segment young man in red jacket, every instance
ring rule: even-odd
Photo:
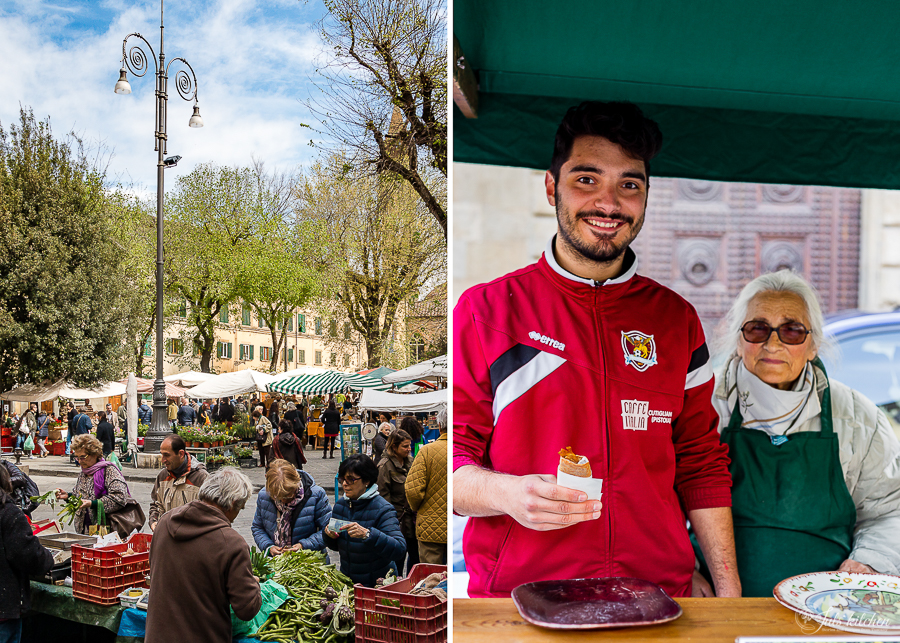
[[[649,163],[662,145],[658,126],[632,104],[588,102],[569,110],[557,133],[551,167],[545,178],[547,200],[557,208],[558,230],[538,263],[464,292],[454,312],[454,511],[470,517],[463,540],[471,596],[506,596],[520,583],[550,579],[624,576],[652,580],[674,596],[691,596],[694,558],[685,523],[689,518],[710,567],[718,596],[740,596],[733,541],[727,448],[720,443],[711,397],[714,383],[702,328],[694,308],[675,292],[636,274],[637,258],[629,246],[643,226],[649,183]],[[559,449],[567,446],[589,459],[595,478],[603,478],[602,502],[555,483]]]

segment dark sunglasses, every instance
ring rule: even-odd
[[[340,484],[353,484],[362,479],[361,478],[348,475],[338,479]]]
[[[783,344],[790,345],[796,345],[803,344],[808,336],[812,331],[807,329],[804,325],[798,322],[789,322],[777,327],[772,327],[768,323],[760,321],[748,321],[741,328],[741,332],[744,338],[747,342],[756,344],[766,342],[773,331],[777,333],[778,337]]]

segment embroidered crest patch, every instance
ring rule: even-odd
[[[651,366],[657,364],[656,353],[656,345],[653,335],[647,335],[638,331],[631,331],[629,332],[621,331],[621,341],[625,359],[625,364],[633,366],[637,371],[642,372],[646,370]]]

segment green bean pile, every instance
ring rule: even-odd
[[[272,579],[286,588],[291,597],[278,609],[274,611],[254,635],[262,641],[313,643],[341,643],[355,632],[352,581],[327,562],[327,556],[322,552],[302,550],[282,554],[274,558],[272,565],[274,572]]]

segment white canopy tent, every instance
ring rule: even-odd
[[[203,383],[188,390],[187,393],[190,397],[200,399],[211,399],[231,396],[254,392],[267,390],[267,385],[276,380],[275,376],[249,369],[217,375]]]
[[[0,394],[0,399],[12,401],[27,402],[41,402],[55,399],[60,397],[68,399],[89,399],[104,398],[121,395],[126,392],[126,385],[119,382],[110,382],[104,383],[95,388],[89,389],[78,388],[61,379],[55,383],[30,384],[19,386]]]
[[[188,388],[197,386],[216,376],[211,373],[205,373],[191,370],[187,372],[168,375],[163,377],[163,381],[173,383],[184,388]]]
[[[447,377],[447,356],[444,355],[439,357],[422,362],[386,375],[382,377],[382,381],[387,384],[407,382],[419,380],[434,380]]]
[[[410,413],[419,412],[423,413],[437,411],[446,408],[448,399],[448,389],[443,389],[431,392],[418,394],[402,394],[379,391],[372,389],[364,389],[357,405],[360,411],[386,411],[390,412],[399,411]]]

